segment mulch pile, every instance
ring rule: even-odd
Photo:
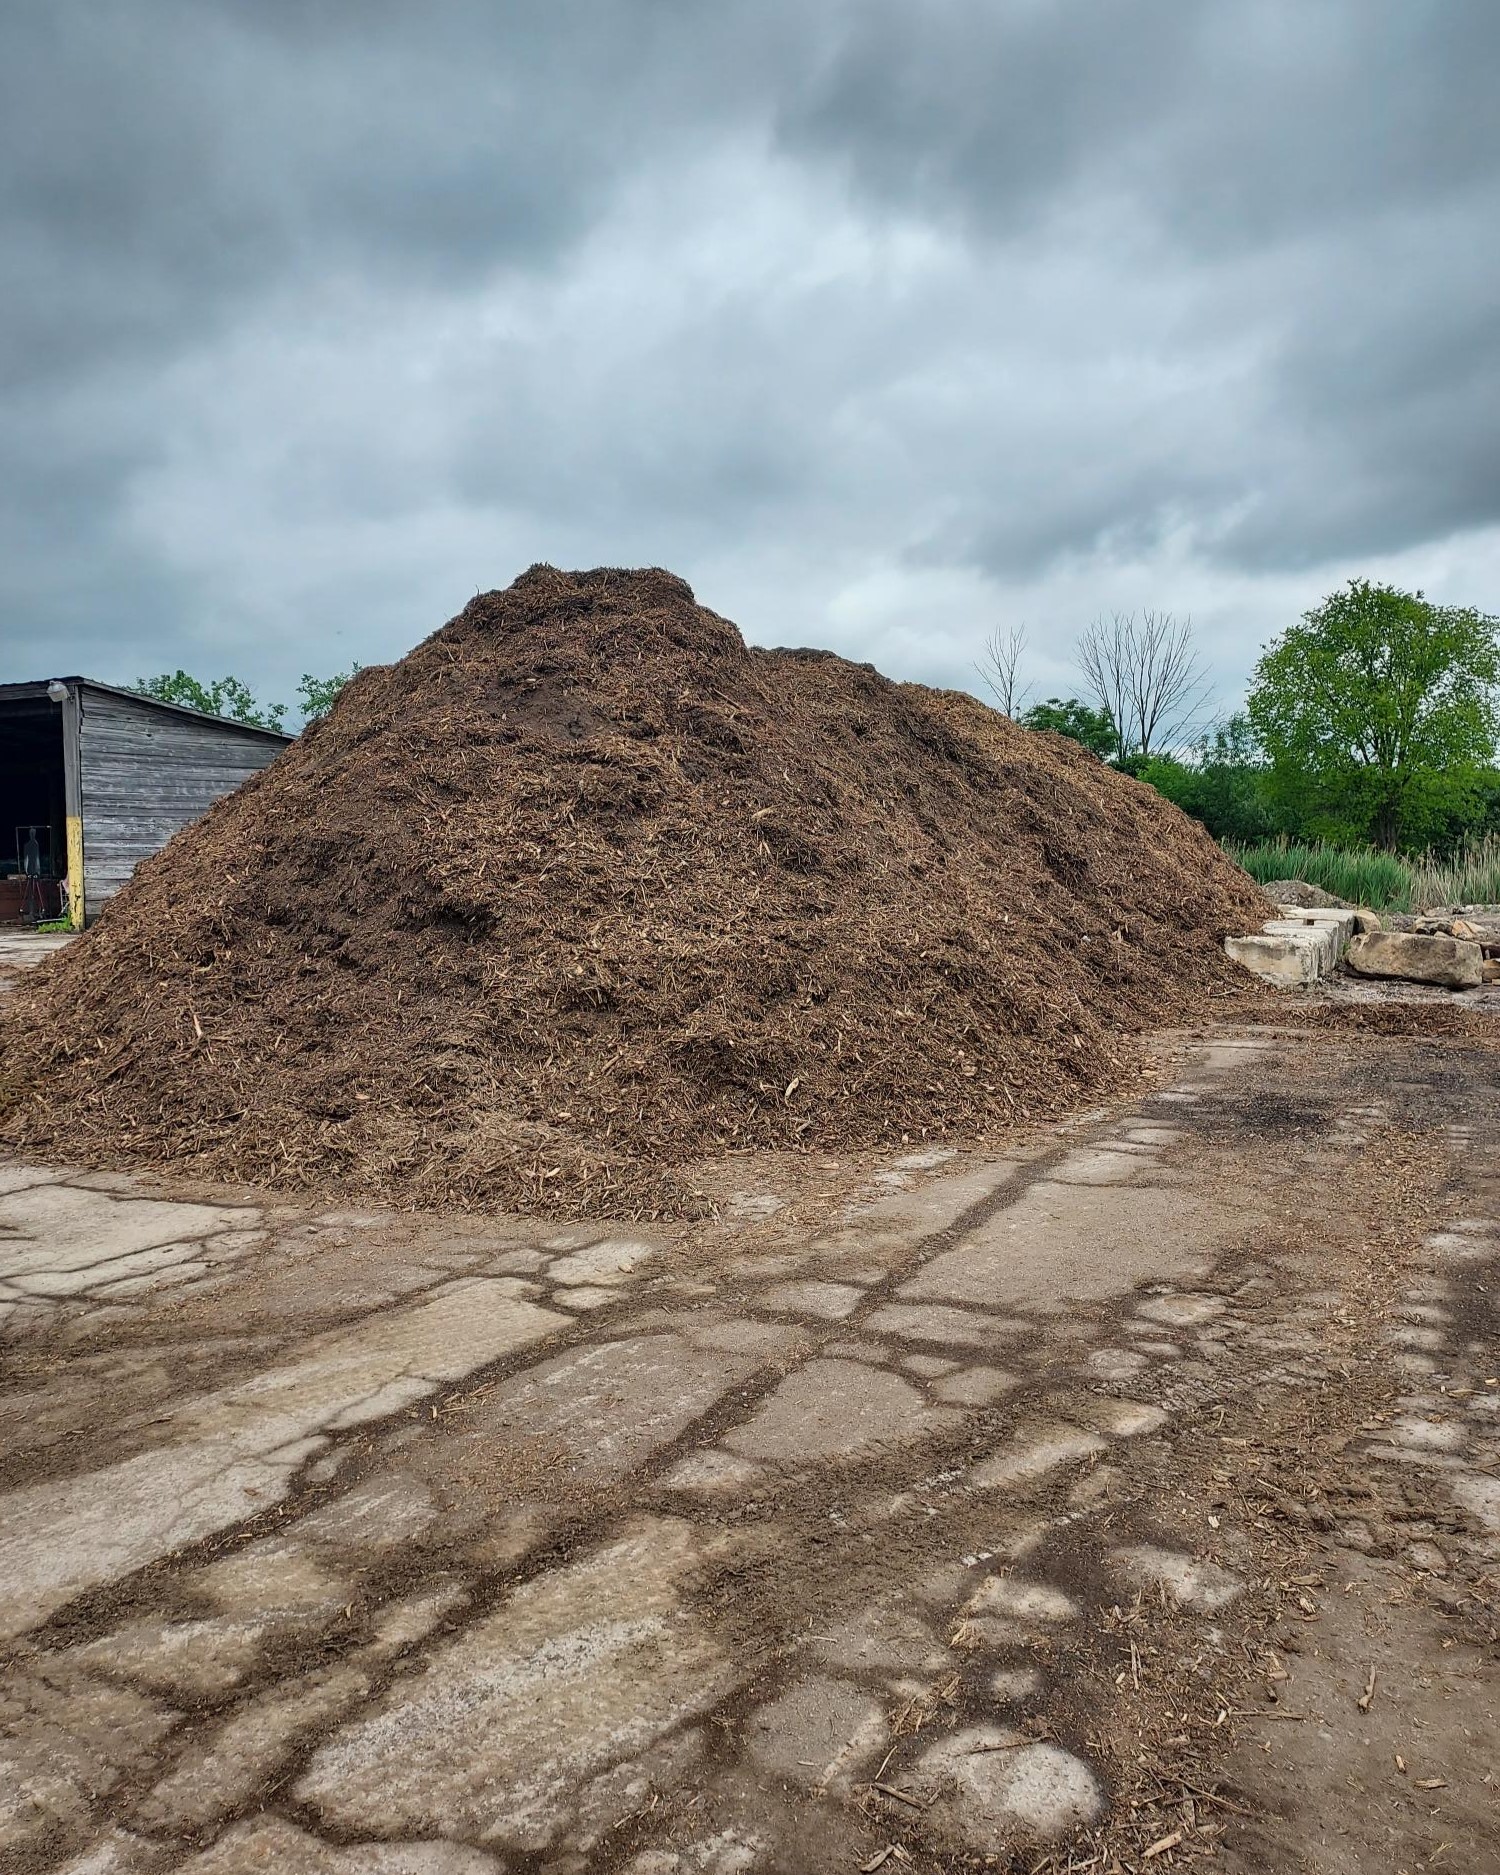
[[[1222,933],[1259,927],[1264,900],[1194,822],[1067,740],[1023,731],[969,696],[900,684],[826,653],[754,649],[668,572],[533,568],[506,591],[483,595],[397,665],[361,672],[323,723],[143,865],[85,938],[59,954],[11,1001],[0,1137],[15,1152],[417,1204],[685,1215],[701,1207],[692,1165],[735,1148],[854,1150],[936,1138],[963,1145],[1066,1109],[1134,1073],[1133,1036],[1243,991],[1244,977],[1220,955]]]

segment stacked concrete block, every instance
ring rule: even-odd
[[[1360,915],[1353,910],[1280,906],[1278,917],[1267,921],[1260,933],[1225,939],[1225,954],[1264,980],[1281,986],[1296,987],[1314,983],[1337,967],[1356,932]]]

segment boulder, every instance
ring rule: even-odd
[[[1384,927],[1380,916],[1372,910],[1361,907],[1354,910],[1354,929],[1357,934],[1364,934],[1381,931]]]
[[[1349,903],[1306,881],[1294,879],[1280,879],[1265,884],[1259,889],[1278,907],[1350,909]]]
[[[1385,931],[1359,934],[1350,942],[1345,960],[1351,970],[1368,977],[1400,979],[1460,990],[1477,987],[1482,979],[1482,953],[1478,943],[1442,936]]]

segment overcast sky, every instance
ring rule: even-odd
[[[74,670],[116,681],[181,665],[289,696],[300,673],[398,657],[481,589],[506,584],[531,561],[668,565],[757,642],[825,644],[902,677],[966,686],[987,631],[1024,622],[1041,690],[1072,690],[1071,641],[1095,614],[1145,605],[1192,613],[1225,705],[1236,701],[1262,641],[1356,571],[1500,611],[1500,9],[1495,0],[903,0],[8,0],[0,15],[0,679]]]

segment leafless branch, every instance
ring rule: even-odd
[[[1190,618],[1177,619],[1172,613],[1147,611],[1139,615],[1114,613],[1108,621],[1099,618],[1082,634],[1077,647],[1078,661],[1097,706],[1107,709],[1115,722],[1120,756],[1161,754],[1188,741],[1207,696],[1208,680],[1194,646]]]
[[[994,630],[986,640],[976,668],[983,681],[995,696],[1001,710],[1014,719],[1025,706],[1033,686],[1018,683],[1019,664],[1028,642],[1024,625]]]

